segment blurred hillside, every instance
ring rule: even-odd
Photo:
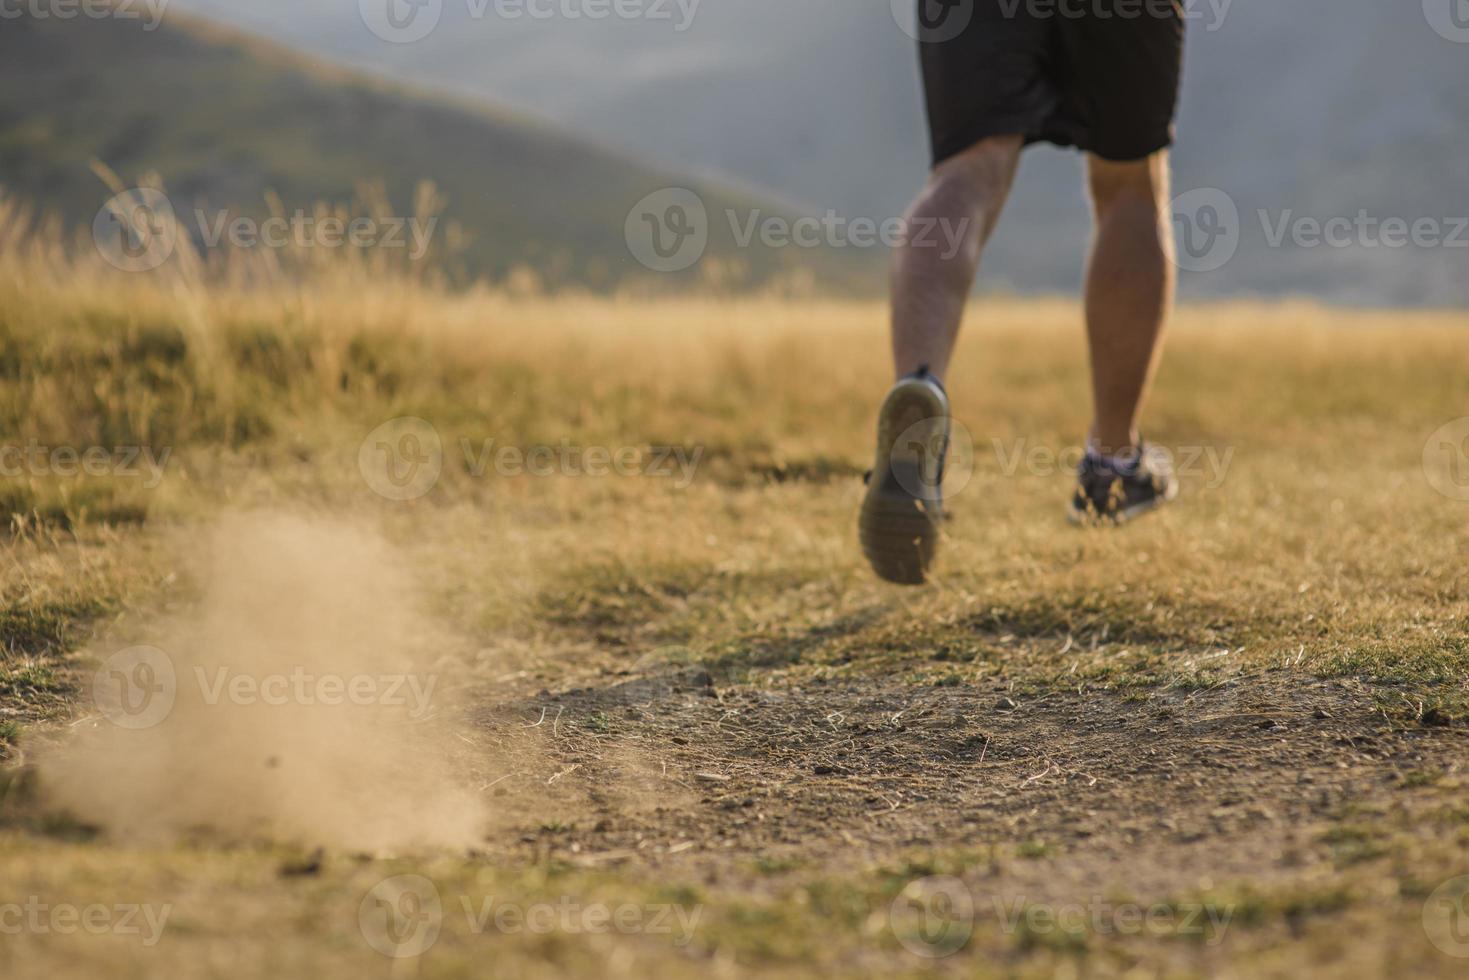
[[[76,226],[88,226],[111,193],[90,168],[99,159],[130,185],[152,171],[160,176],[177,211],[264,217],[272,192],[287,210],[355,199],[365,185],[381,189],[397,216],[411,217],[419,184],[432,181],[444,202],[440,228],[459,227],[465,240],[453,264],[461,278],[502,280],[519,266],[548,286],[620,287],[631,283],[703,283],[714,270],[725,284],[762,286],[777,280],[852,285],[878,257],[736,246],[723,211],[780,213],[778,206],[636,163],[627,156],[500,109],[425,93],[342,69],[170,10],[156,32],[122,19],[8,18],[0,32],[0,188]],[[695,188],[711,214],[709,247],[700,265],[671,277],[636,262],[624,234],[629,213],[643,197],[671,185]]]

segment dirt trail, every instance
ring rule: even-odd
[[[521,832],[506,849],[590,864],[676,861],[734,873],[754,859],[881,860],[918,847],[980,851],[995,845],[1027,845],[1067,859],[1030,882],[1029,895],[1076,895],[1080,887],[1102,888],[1122,880],[1156,895],[1195,887],[1202,871],[1219,880],[1248,876],[1262,884],[1332,857],[1318,842],[1324,823],[1352,805],[1368,807],[1392,794],[1411,773],[1456,769],[1467,747],[1463,731],[1395,726],[1375,709],[1371,692],[1354,683],[1273,676],[1188,693],[1162,692],[1132,698],[1093,692],[1015,698],[996,688],[912,688],[873,678],[775,691],[717,687],[704,669],[695,667],[499,704],[482,711],[478,722],[519,763],[495,782],[496,806]]]

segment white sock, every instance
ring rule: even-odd
[[[1095,437],[1089,435],[1086,442],[1086,455],[1116,473],[1129,474],[1137,470],[1140,460],[1140,452],[1135,449],[1131,449],[1122,454],[1110,455],[1105,455],[1100,452]]]

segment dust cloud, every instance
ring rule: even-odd
[[[482,802],[455,778],[453,760],[468,750],[447,691],[444,629],[420,611],[412,577],[387,541],[350,523],[313,517],[255,513],[226,518],[207,539],[202,595],[196,607],[127,634],[140,646],[95,651],[102,663],[93,680],[95,712],[75,738],[42,762],[42,782],[51,803],[120,837],[165,838],[200,828],[219,833],[367,850],[472,844],[485,825]]]

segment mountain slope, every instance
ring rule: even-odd
[[[464,227],[470,237],[460,259],[468,274],[500,278],[517,265],[529,265],[553,286],[571,283],[600,288],[654,276],[630,252],[623,230],[631,207],[651,191],[687,182],[509,113],[417,92],[323,64],[226,29],[170,13],[156,32],[118,19],[8,19],[0,33],[0,186],[76,224],[90,223],[109,193],[89,167],[95,157],[130,182],[151,171],[161,175],[176,206],[229,210],[231,214],[264,215],[267,193],[277,193],[288,209],[350,200],[364,182],[381,184],[397,214],[409,217],[419,182],[432,180],[447,202],[441,218]],[[712,220],[709,256],[738,260],[756,283],[796,266],[839,277],[855,265],[841,256],[735,249],[725,223]],[[711,213],[761,206],[716,188],[695,186]]]

